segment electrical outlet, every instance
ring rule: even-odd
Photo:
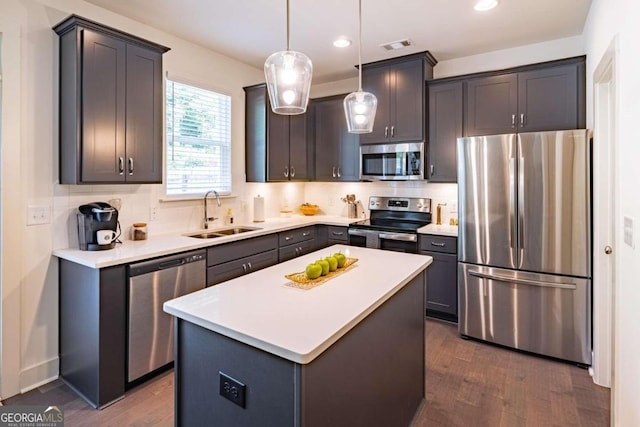
[[[46,224],[50,223],[51,217],[50,210],[50,206],[38,206],[30,205],[27,209],[27,225],[33,225]]]
[[[227,399],[245,409],[245,403],[246,385],[235,379],[219,371],[219,394]]]
[[[152,221],[157,221],[157,217],[158,213],[157,210],[157,206],[153,206],[149,208],[149,220]]]
[[[624,233],[623,231],[624,237],[624,243],[631,247],[632,248],[634,248],[633,229],[633,218],[627,217],[625,216],[623,222],[624,220]]]
[[[450,201],[449,203],[450,209],[450,213],[457,213],[458,209],[458,205],[457,200],[455,201]]]

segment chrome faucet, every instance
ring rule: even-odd
[[[208,216],[207,205],[207,200],[210,194],[214,194],[216,198],[218,208],[219,206],[220,208],[221,204],[221,203],[219,195],[217,191],[213,190],[206,192],[204,196],[204,216],[203,227],[204,229],[208,229],[209,222],[217,219],[219,218],[214,217],[210,217]]]

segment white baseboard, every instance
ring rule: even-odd
[[[56,357],[24,369],[20,373],[20,393],[25,393],[38,387],[53,381],[59,377],[59,358]]]

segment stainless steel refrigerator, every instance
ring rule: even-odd
[[[458,273],[459,308],[459,332],[464,335],[523,350],[589,365],[591,361],[591,158],[590,139],[587,129],[551,132],[525,133],[462,138],[457,140],[459,206]]]

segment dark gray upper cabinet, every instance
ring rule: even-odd
[[[373,132],[360,135],[360,143],[375,143],[413,141],[423,141],[425,125],[425,79],[432,78],[432,70],[437,61],[427,52],[363,65],[363,90],[373,93],[377,97],[378,103]]]
[[[538,64],[530,69],[517,72],[467,79],[466,85],[465,134],[469,136],[581,128],[585,127],[585,70],[584,57],[577,60],[561,61],[551,64]]]
[[[60,37],[59,61],[60,73],[60,184],[119,183],[162,183],[162,101],[162,54],[169,49],[156,44],[73,15],[53,28]]]
[[[287,116],[273,113],[270,106],[266,85],[262,84],[244,88],[246,100],[245,158],[246,170],[246,181],[251,182],[267,182],[297,180],[308,180],[311,176],[309,164],[310,140],[310,130],[307,122],[310,112],[304,114]]]
[[[313,99],[315,114],[315,181],[359,181],[359,140],[358,135],[349,133],[347,127],[343,104],[345,95],[338,95],[329,97]]]
[[[456,138],[463,136],[463,81],[455,81],[429,82],[427,90],[429,106],[428,111],[428,166],[426,170],[427,180],[434,182],[457,182],[456,151]]]

